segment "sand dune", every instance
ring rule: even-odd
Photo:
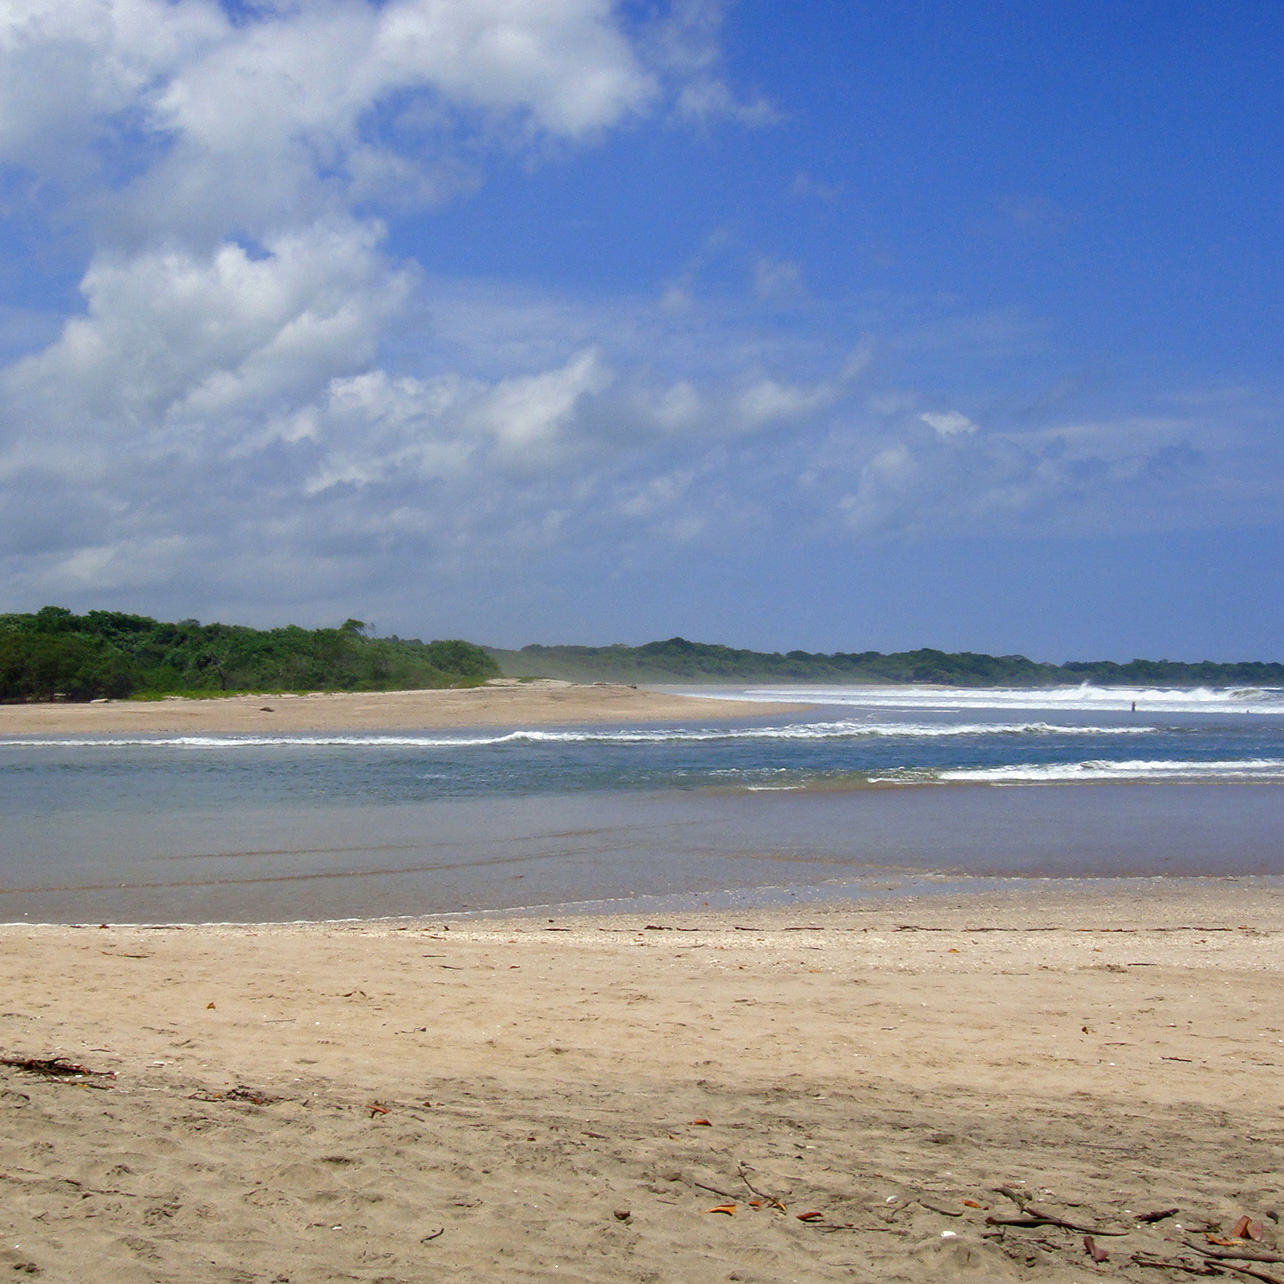
[[[1179,1280],[1190,1274],[1138,1264],[1157,1257],[1199,1266],[1214,1251],[1280,1255],[1280,1080],[1284,1059],[1284,892],[1258,882],[1189,882],[1141,895],[1053,894],[688,918],[413,922],[250,928],[6,928],[0,931],[0,1043],[7,1058],[64,1056],[98,1073],[60,1078],[0,1068],[0,1177],[5,1195],[3,1265],[53,1281],[538,1281]],[[1231,1238],[1242,1213],[1261,1224],[1261,1240]],[[1110,1258],[1096,1266],[1083,1248],[1085,1226]],[[1180,1212],[1149,1226],[1135,1214],[1174,1207]],[[1236,1262],[1284,1279],[1284,1264]]]

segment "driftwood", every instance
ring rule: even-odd
[[[1131,1232],[1127,1230],[1105,1228],[1077,1223],[1048,1214],[1037,1214],[1031,1213],[1011,1217],[990,1215],[985,1218],[985,1225],[1004,1227],[1019,1227],[1032,1228],[1044,1226],[1053,1226],[1068,1230],[1092,1235],[1113,1236],[1126,1236]]]
[[[985,1225],[1004,1227],[1024,1227],[1053,1226],[1090,1235],[1113,1236],[1125,1236],[1131,1233],[1130,1229],[1113,1229],[1077,1223],[1034,1208],[1033,1202],[1025,1192],[1009,1186],[991,1187],[993,1193],[1001,1194],[1013,1202],[1021,1210],[1019,1216],[1009,1217],[998,1215],[990,1215],[985,1218]]]
[[[920,1195],[917,1199],[918,1204],[928,1210],[951,1218],[961,1218],[964,1214],[962,1209],[954,1209],[947,1206],[943,1200],[933,1200]]]
[[[1256,1279],[1266,1284],[1284,1284],[1284,1278],[1258,1269],[1236,1264],[1230,1261],[1222,1260],[1216,1260],[1209,1258],[1208,1262],[1219,1269],[1245,1275]]]
[[[1230,1247],[1218,1247],[1193,1243],[1186,1241],[1187,1246],[1204,1257],[1222,1260],[1241,1260],[1273,1264],[1284,1264],[1284,1255],[1263,1249],[1254,1248],[1247,1245]]]

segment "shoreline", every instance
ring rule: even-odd
[[[804,893],[826,886],[750,887],[709,892],[647,894],[603,900],[535,903],[495,908],[465,908],[424,912],[285,919],[109,919],[99,922],[91,915],[80,920],[0,919],[0,943],[6,932],[27,930],[52,932],[96,930],[256,933],[368,929],[377,933],[425,929],[426,925],[448,925],[446,930],[486,932],[512,930],[519,925],[558,921],[569,931],[624,931],[662,919],[676,930],[744,931],[743,919],[765,920],[770,931],[801,930],[787,924],[798,918],[836,919],[927,906],[934,912],[990,914],[1011,903],[1034,902],[1046,910],[1069,905],[1073,912],[1089,901],[1142,909],[1157,897],[1169,905],[1173,899],[1226,893],[1284,895],[1284,874],[1243,873],[1087,875],[1012,874],[986,875],[898,871],[904,886],[886,886],[891,875],[869,875],[871,886],[809,899]],[[753,897],[787,890],[790,899],[746,900],[744,904],[711,905],[711,899],[729,896]]]
[[[1121,1280],[1189,1278],[1135,1263],[1153,1258],[1194,1263],[1244,1215],[1263,1226],[1257,1250],[1279,1251],[1284,1123],[1275,1102],[1284,1051],[1284,889],[1225,879],[1110,891],[1078,889],[724,914],[250,926],[0,928],[0,1047],[10,1063],[64,1057],[90,1073],[59,1076],[0,1065],[0,1157],[9,1214],[0,1262],[51,1281],[397,1280],[774,1281],[1090,1280],[1100,1273],[1083,1249],[1083,1225],[1095,1230]],[[1080,1229],[986,1222],[1022,1214],[1017,1201]],[[1171,1207],[1179,1212],[1147,1225],[1136,1214]]]
[[[513,683],[457,689],[433,689],[384,692],[321,692],[298,695],[243,695],[202,698],[170,697],[161,700],[72,703],[0,704],[0,735],[148,734],[362,732],[679,721],[691,718],[727,720],[805,711],[813,706],[780,703],[774,704],[675,694],[616,684],[578,685],[554,681]]]

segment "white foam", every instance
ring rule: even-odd
[[[871,783],[917,784],[924,783],[1049,784],[1111,781],[1160,782],[1165,781],[1214,782],[1284,781],[1284,759],[1243,759],[1218,761],[1142,760],[1109,761],[1099,760],[1062,763],[1015,764],[984,768],[896,769],[869,778]]]
[[[388,735],[198,735],[155,737],[0,739],[0,748],[94,748],[163,747],[200,750],[257,747],[331,747],[367,749],[455,749],[517,744],[661,744],[727,741],[811,741],[872,738],[928,739],[995,736],[1020,737],[1140,735],[1157,731],[1153,726],[1096,726],[1058,725],[1041,722],[946,724],[842,720],[757,727],[679,728],[607,731],[550,731],[526,729],[488,736]]]
[[[943,712],[1034,710],[1100,712],[1130,712],[1134,705],[1138,713],[1219,713],[1284,715],[1284,688],[1207,688],[1107,687],[1087,685],[1046,688],[949,688],[925,686],[814,686],[700,690],[702,696],[760,702],[823,704],[878,710],[892,709]]]

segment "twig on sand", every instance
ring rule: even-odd
[[[1207,1263],[1195,1264],[1186,1261],[1162,1258],[1139,1254],[1133,1254],[1131,1260],[1134,1265],[1142,1267],[1173,1270],[1201,1276],[1209,1276],[1221,1273],[1214,1267],[1210,1267]]]
[[[1217,1247],[1196,1244],[1186,1241],[1188,1247],[1206,1258],[1241,1260],[1275,1264],[1284,1263],[1284,1255],[1262,1249],[1258,1249],[1247,1246]]]
[[[1032,1227],[1048,1225],[1091,1235],[1116,1236],[1127,1236],[1131,1229],[1113,1229],[1077,1223],[1041,1211],[1032,1207],[1033,1202],[1026,1193],[1009,1186],[997,1186],[990,1188],[994,1193],[1001,1194],[1016,1204],[1022,1215],[1015,1217],[990,1215],[985,1218],[985,1224],[993,1226]]]
[[[741,1162],[738,1166],[738,1175],[752,1193],[768,1203],[772,1207],[782,1212],[786,1211],[786,1206],[779,1198],[761,1190],[754,1186],[747,1176],[747,1167]]]
[[[720,1196],[725,1199],[733,1201],[739,1197],[734,1194],[708,1184],[692,1180],[690,1184],[695,1187]]]
[[[986,1225],[1005,1227],[1025,1227],[1054,1226],[1064,1229],[1093,1235],[1112,1236],[1126,1236],[1131,1231],[1123,1229],[1112,1229],[1077,1223],[1048,1214],[1028,1213],[1013,1217],[988,1215],[985,1219]]]
[[[943,1200],[934,1200],[919,1194],[917,1198],[917,1203],[924,1208],[936,1213],[953,1218],[961,1218],[964,1214],[962,1209],[954,1209],[947,1206]]]
[[[1206,1264],[1212,1265],[1219,1269],[1249,1276],[1263,1282],[1263,1284],[1284,1284],[1284,1279],[1277,1275],[1265,1271],[1224,1260],[1214,1260],[1207,1257]]]
[[[1211,1276],[1229,1272],[1247,1276],[1260,1281],[1264,1284],[1284,1284],[1284,1278],[1256,1268],[1238,1264],[1232,1261],[1216,1259],[1208,1255],[1205,1250],[1200,1249],[1201,1263],[1193,1264],[1188,1261],[1159,1258],[1141,1254],[1133,1254],[1131,1261],[1138,1266],[1176,1270],[1196,1275]]]
[[[993,1193],[1001,1194],[1015,1204],[1024,1212],[1027,1205],[1031,1201],[1026,1193],[1010,1186],[1001,1185],[990,1188]]]

